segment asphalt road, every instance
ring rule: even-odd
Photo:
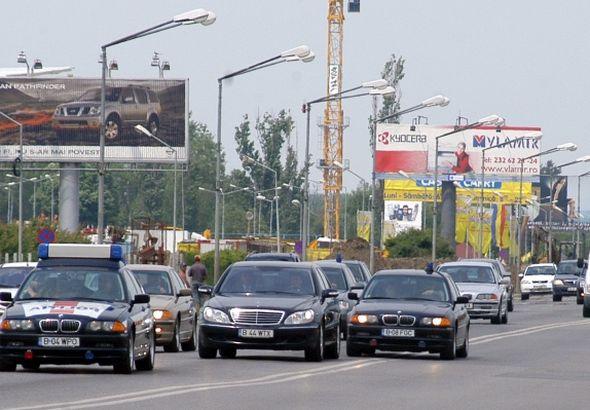
[[[159,409],[313,409],[317,408],[408,409],[536,409],[583,408],[587,406],[590,377],[588,346],[590,338],[590,319],[584,319],[574,298],[564,298],[564,302],[556,303],[544,295],[516,305],[507,325],[492,325],[487,321],[473,320],[471,331],[471,348],[469,358],[442,362],[437,355],[419,354],[378,354],[374,357],[348,358],[344,352],[339,360],[310,363],[303,361],[303,353],[243,351],[234,359],[198,360],[196,353],[157,353],[156,370],[150,373],[139,372],[129,376],[112,374],[111,368],[89,367],[43,367],[37,372],[18,371],[12,374],[0,373],[0,408],[39,409],[80,409],[84,408]]]

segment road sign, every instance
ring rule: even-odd
[[[53,243],[55,240],[55,232],[52,230],[48,228],[43,228],[38,231],[37,240],[37,242],[42,243]]]

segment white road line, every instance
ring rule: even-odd
[[[243,385],[253,385],[270,384],[278,382],[284,382],[294,379],[305,377],[309,377],[342,371],[351,370],[380,362],[374,359],[365,359],[346,362],[334,365],[325,366],[297,371],[291,372],[277,373],[249,380],[244,380],[184,385],[177,385],[131,392],[76,401],[46,404],[13,408],[15,410],[64,409],[66,405],[73,409],[96,406],[101,406],[106,402],[125,400],[137,401],[151,398],[155,394],[170,395],[183,394],[189,391],[198,391],[234,387],[239,387]]]
[[[500,334],[495,337],[489,338],[482,340],[478,340],[474,342],[469,341],[471,345],[476,345],[483,344],[491,342],[508,338],[528,335],[544,331],[565,327],[586,325],[590,324],[590,321],[579,321],[577,322],[572,322],[543,327],[517,333],[507,334]]]
[[[533,331],[541,331],[547,329],[551,329],[556,326],[560,327],[585,324],[590,324],[590,321],[586,320],[576,320],[578,321],[563,322],[559,322],[525,328],[512,331],[505,332],[493,334],[470,338],[470,342],[476,342],[483,341],[489,339],[495,339],[499,337],[502,338],[512,336],[516,336],[520,334],[527,334]]]

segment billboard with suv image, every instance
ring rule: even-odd
[[[101,79],[53,78],[0,79],[0,110],[23,125],[24,160],[40,162],[90,162],[99,160],[99,141],[101,117]],[[140,80],[108,79],[105,94],[105,158],[111,162],[174,162],[174,152],[156,140],[135,130],[136,124],[142,126],[177,150],[179,161],[186,161],[188,128],[187,123],[188,84],[186,80]],[[19,140],[19,127],[3,117],[0,121],[0,161],[12,161],[18,156]]]

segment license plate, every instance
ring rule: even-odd
[[[415,331],[410,329],[382,329],[382,336],[393,337],[415,337]]]
[[[38,345],[42,347],[57,347],[74,348],[80,346],[80,339],[77,337],[39,337]]]
[[[472,309],[473,307],[473,303],[468,303],[464,305],[466,306],[465,307],[468,309]]]
[[[240,337],[249,338],[273,338],[274,336],[274,330],[270,330],[250,329],[239,329],[239,335]]]
[[[577,290],[575,287],[570,287],[568,288],[567,289],[568,292],[573,292]]]

